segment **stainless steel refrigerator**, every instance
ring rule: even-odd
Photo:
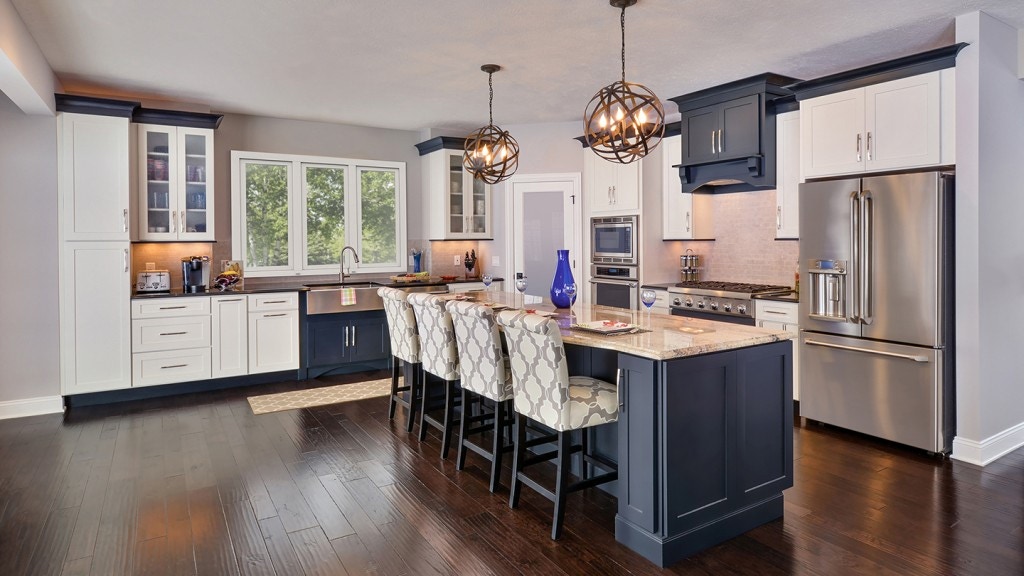
[[[921,172],[807,183],[800,186],[800,270],[802,282],[800,300],[800,414],[805,417],[934,452],[949,452],[955,425],[953,362],[953,176],[951,172]]]

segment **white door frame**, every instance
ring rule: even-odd
[[[505,184],[505,226],[506,234],[505,257],[507,275],[503,287],[506,292],[515,292],[515,280],[514,276],[516,268],[515,253],[516,244],[522,231],[515,229],[515,185],[519,183],[540,183],[547,182],[568,183],[574,198],[572,211],[573,227],[574,232],[570,249],[576,264],[572,269],[578,285],[582,285],[582,269],[584,262],[581,252],[583,247],[581,179],[581,172],[572,173],[550,173],[519,175],[513,175]]]

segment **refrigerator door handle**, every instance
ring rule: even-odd
[[[817,341],[805,338],[804,343],[808,345],[839,349],[843,350],[859,352],[909,360],[920,363],[927,363],[929,360],[927,356],[921,355],[911,355],[877,350]]]
[[[868,189],[861,194],[862,225],[861,236],[862,243],[861,250],[861,266],[858,272],[861,285],[860,293],[861,301],[859,305],[859,312],[862,324],[873,324],[873,287],[874,269],[873,224],[874,220],[873,213],[874,204],[872,194]]]
[[[861,245],[860,214],[860,192],[855,190],[850,195],[850,228],[852,256],[852,261],[851,265],[852,271],[848,286],[852,286],[851,311],[848,321],[854,323],[861,323],[860,312],[861,294],[860,277],[861,255],[860,249]]]

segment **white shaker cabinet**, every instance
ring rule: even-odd
[[[463,150],[440,148],[423,156],[425,189],[427,198],[428,235],[430,239],[439,240],[474,239],[491,239],[493,235],[491,209],[491,187],[482,181],[475,178],[463,167]]]
[[[214,196],[213,129],[146,124],[138,124],[139,225],[138,230],[139,239],[150,241],[214,241]]]
[[[799,347],[798,302],[784,302],[761,299],[757,299],[754,306],[755,320],[758,327],[787,332],[794,334],[792,353],[793,357],[793,388],[794,400],[799,400]]]
[[[65,242],[62,249],[60,332],[61,338],[61,370],[62,394],[67,395],[129,388],[132,384],[129,242]]]
[[[801,180],[800,163],[800,111],[781,113],[776,116],[777,128],[776,132],[777,142],[776,150],[777,158],[776,219],[776,239],[799,239],[799,185]]]
[[[952,100],[954,96],[954,70],[946,69],[801,101],[802,170],[805,178],[812,178],[950,164],[954,162],[952,132],[954,128]]]
[[[210,379],[211,374],[211,331],[210,298],[205,296],[190,296],[177,298],[136,298],[132,300],[132,386],[137,387]]]
[[[248,365],[250,374],[290,370],[298,370],[299,364],[298,293],[289,293],[248,294]]]
[[[70,113],[59,113],[58,118],[58,184],[61,202],[62,241],[129,241],[129,122],[127,118]]]
[[[640,208],[641,170],[641,160],[626,164],[608,161],[599,157],[588,148],[583,148],[584,167],[583,186],[585,199],[584,208],[592,215],[638,214]]]
[[[713,239],[711,194],[683,193],[678,167],[681,161],[682,147],[682,135],[676,135],[664,139],[659,146],[662,164],[662,240],[680,240]]]
[[[212,376],[216,378],[248,374],[248,321],[247,296],[240,295],[211,296],[212,330]]]

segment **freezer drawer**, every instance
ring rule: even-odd
[[[934,452],[944,451],[942,413],[942,350],[893,344],[804,331],[800,337],[801,416]]]

